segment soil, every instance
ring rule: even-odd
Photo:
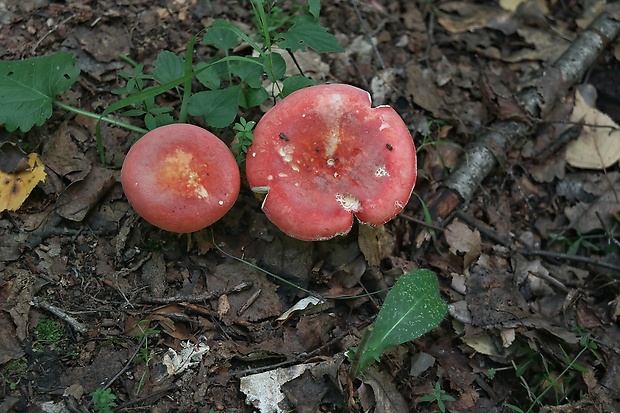
[[[618,43],[611,43],[579,87],[557,91],[560,103],[508,152],[477,189],[475,198],[445,220],[429,220],[423,207],[457,165],[467,146],[499,120],[516,118],[512,97],[554,61],[600,10],[593,1],[501,1],[502,7],[523,3],[517,11],[504,10],[498,3],[371,0],[322,1],[321,22],[337,38],[345,53],[297,53],[306,74],[320,83],[348,83],[370,91],[375,104],[391,104],[409,126],[418,149],[418,180],[413,197],[400,215],[382,227],[355,226],[350,234],[321,242],[301,242],[285,236],[261,213],[261,202],[244,183],[237,204],[220,222],[192,235],[167,233],[145,222],[131,210],[120,184],[120,164],[139,134],[105,124],[101,133],[107,164],[102,166],[97,149],[95,120],[56,108],[49,121],[26,132],[0,130],[0,140],[14,142],[26,153],[38,153],[48,176],[16,211],[3,211],[0,224],[0,412],[77,412],[96,411],[207,412],[295,411],[300,412],[505,412],[518,411],[607,412],[620,410],[620,311],[618,211],[618,160],[609,166],[582,168],[567,160],[567,141],[581,136],[574,123],[597,123],[601,112],[618,122]],[[251,31],[253,24],[250,3],[242,0],[119,0],[61,1],[0,1],[0,59],[4,62],[69,50],[82,70],[78,83],[62,96],[63,102],[98,113],[119,99],[112,91],[127,84],[119,72],[133,70],[120,54],[149,67],[163,49],[182,55],[192,37],[220,17]],[[350,378],[346,352],[359,344],[364,331],[375,320],[388,288],[403,274],[419,268],[435,271],[450,312],[439,326],[422,337],[389,349],[362,377]],[[576,88],[597,103],[581,110],[597,116],[586,122],[570,117],[577,106]],[[306,289],[327,297],[363,297],[333,300],[284,314],[309,295]],[[194,58],[207,61],[217,51],[197,44]],[[93,403],[93,394],[116,396],[109,408]],[[230,144],[234,132],[228,128],[214,131]],[[160,103],[179,107],[173,95],[163,95]],[[258,121],[261,110],[242,114]],[[280,407],[266,396],[281,396]]]

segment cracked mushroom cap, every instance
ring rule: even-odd
[[[124,161],[121,173],[121,179],[124,191],[132,207],[148,222],[170,232],[185,233],[197,231],[211,225],[225,215],[236,201],[240,188],[240,173],[233,154],[223,141],[203,128],[188,124],[173,124],[157,128],[144,135],[129,151]]]
[[[267,193],[262,208],[269,219],[287,235],[302,240],[324,240],[350,232],[354,214],[360,222],[372,225],[382,225],[397,215],[406,205],[411,195],[416,179],[416,152],[410,132],[396,111],[389,106],[371,107],[370,95],[365,91],[349,85],[332,84],[307,87],[291,94],[277,104],[261,118],[254,132],[255,139],[249,149],[246,164],[247,179],[253,191]]]

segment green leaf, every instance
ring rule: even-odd
[[[222,73],[221,67],[226,65],[212,64],[196,76],[200,83],[209,89],[219,89],[221,83],[223,78]],[[201,69],[208,64],[200,62],[196,66],[197,69]]]
[[[59,52],[51,55],[16,61],[0,62],[0,125],[5,125],[6,130],[11,132],[19,128],[22,132],[26,132],[36,125],[40,126],[51,117],[53,104],[55,97],[69,89],[79,76],[80,70],[76,65],[74,55],[68,52]]]
[[[307,78],[304,76],[299,75],[297,76],[293,76],[286,78],[283,82],[282,97],[286,97],[291,93],[298,90],[311,85],[316,85],[316,82],[312,79]]]
[[[269,94],[267,92],[264,88],[260,87],[261,88],[242,88],[240,93],[239,100],[239,106],[245,108],[249,108],[258,106],[264,102],[269,98]]]
[[[154,68],[153,73],[154,79],[161,84],[169,82],[184,76],[184,65],[185,63],[183,58],[167,50],[163,50],[158,54],[157,58],[153,63]]]
[[[278,53],[271,53],[264,56],[259,57],[258,60],[263,62],[264,70],[268,76],[270,80],[274,82],[281,79],[284,75],[286,71],[286,62],[282,56]]]
[[[229,23],[225,20],[219,19],[213,22],[215,26],[209,27],[202,39],[202,43],[207,46],[213,46],[224,51],[237,47],[241,43],[239,40],[239,36],[229,29],[218,25],[225,23]]]
[[[227,20],[219,19],[213,22],[213,26],[209,28],[203,37],[203,45],[211,45],[223,51],[226,51],[240,45],[239,36],[227,27],[223,27]]]
[[[308,19],[298,19],[288,30],[288,31],[277,36],[278,44],[280,47],[289,49],[293,52],[299,50],[306,51],[308,46],[309,47],[320,53],[337,52],[343,52],[344,50],[338,43],[335,36],[327,32],[327,29],[314,20]]]
[[[228,126],[233,122],[237,115],[239,103],[240,86],[236,85],[220,90],[205,91],[194,94],[190,99],[188,109],[188,113],[193,116],[202,116],[211,127],[220,128]]]
[[[409,341],[419,337],[438,326],[445,316],[447,309],[447,305],[440,297],[437,277],[431,270],[419,269],[411,272],[401,277],[388,293],[366,346],[359,349],[359,371],[364,371],[372,361],[378,360],[386,349]]]
[[[309,11],[315,19],[319,19],[320,9],[320,0],[310,0],[308,1],[309,7]]]
[[[262,80],[263,68],[259,65],[240,61],[231,63],[230,67],[232,74],[239,77],[241,81],[245,83],[252,88],[258,88],[262,86]],[[258,61],[258,59],[254,59]]]

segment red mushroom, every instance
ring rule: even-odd
[[[182,233],[192,232],[205,228],[221,218],[232,207],[238,196],[240,188],[240,173],[233,154],[225,144],[213,134],[197,126],[186,124],[171,124],[153,130],[146,134],[129,150],[122,167],[121,178],[124,191],[132,207],[148,222],[167,231]]]
[[[292,93],[267,112],[258,123],[254,132],[255,139],[249,149],[246,164],[247,177],[250,187],[256,192],[268,193],[261,208],[273,223],[289,236],[303,240],[323,240],[350,232],[354,214],[360,222],[372,225],[382,225],[398,214],[409,200],[416,180],[416,152],[410,132],[396,111],[388,106],[371,107],[370,94],[351,85],[333,84],[313,86]]]

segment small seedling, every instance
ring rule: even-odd
[[[20,380],[20,377],[27,371],[28,365],[28,361],[25,356],[20,358],[9,361],[3,365],[0,369],[0,380],[12,390],[16,389]]]
[[[115,401],[117,398],[112,392],[110,388],[103,389],[99,388],[90,394],[93,405],[94,410],[99,413],[113,413],[113,408],[117,405]]]
[[[239,166],[241,167],[245,161],[246,156],[248,151],[248,147],[252,144],[254,139],[253,129],[257,123],[254,121],[247,121],[242,116],[237,123],[232,127],[236,131],[235,137],[235,141],[232,146],[232,150]]]
[[[133,361],[133,362],[138,363],[145,362],[145,368],[136,387],[135,394],[139,394],[142,388],[150,366],[150,362],[152,357],[151,350],[149,346],[149,338],[152,336],[158,335],[161,331],[150,327],[144,328],[143,325],[148,324],[149,320],[141,320],[133,326],[138,330],[137,337],[139,340],[140,349]]]
[[[439,410],[443,413],[446,411],[445,402],[451,402],[455,401],[455,398],[447,394],[445,390],[441,389],[440,381],[437,381],[433,389],[431,394],[426,395],[422,396],[418,399],[421,402],[437,402]]]

